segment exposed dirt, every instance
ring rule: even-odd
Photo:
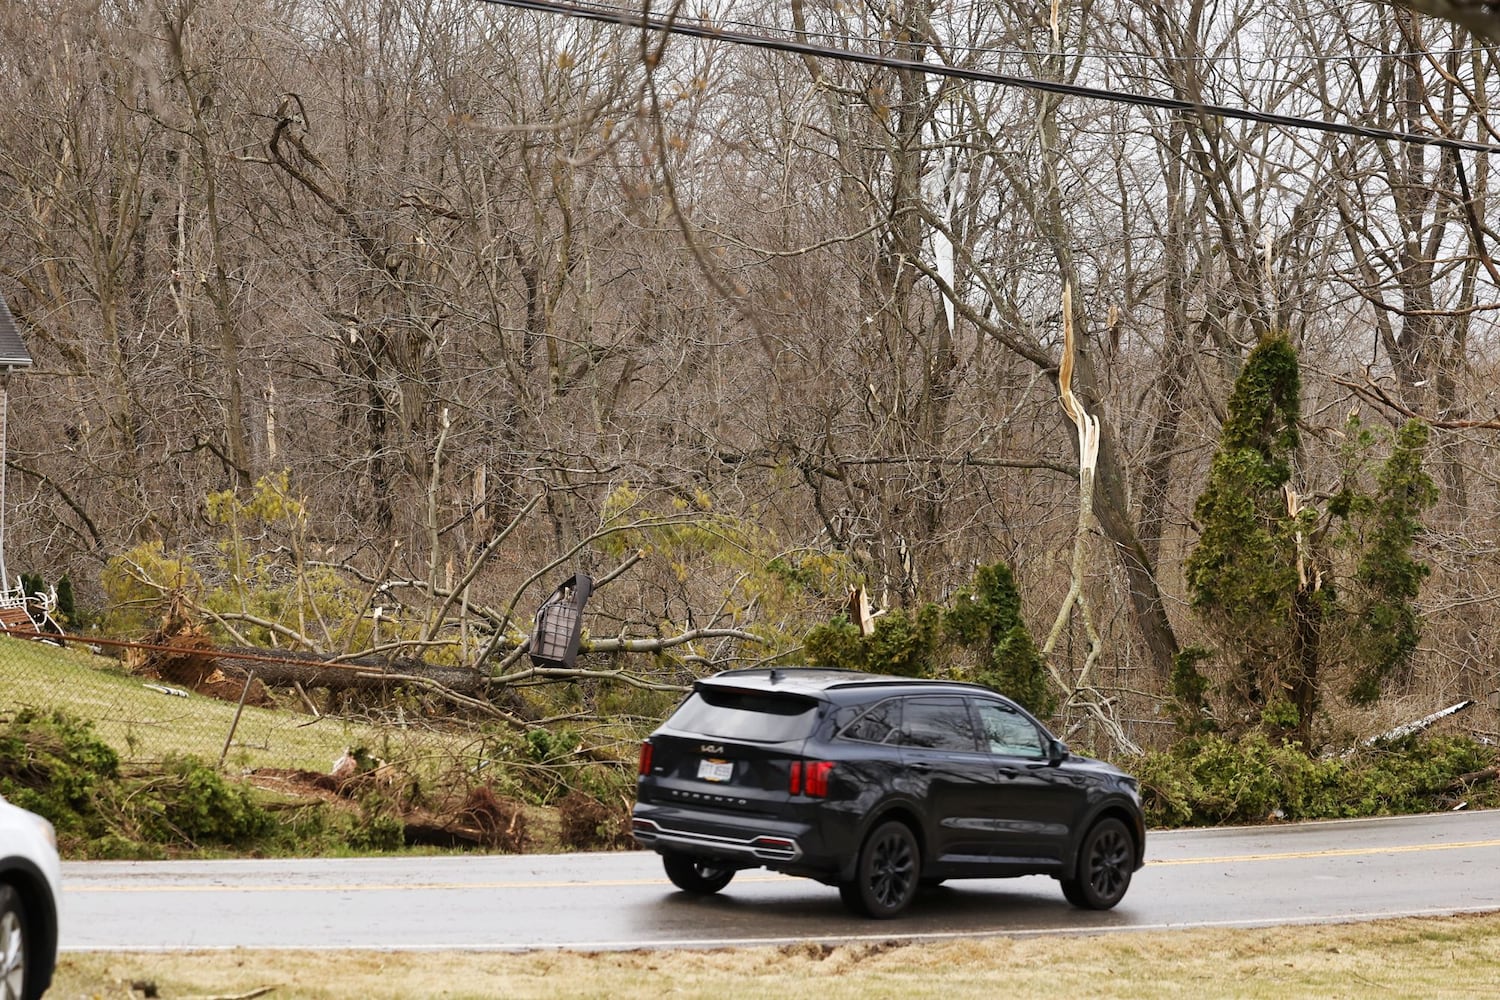
[[[304,770],[279,768],[258,768],[247,774],[247,780],[256,787],[291,797],[304,798],[315,798],[330,802],[346,801],[341,792],[341,781],[333,775]]]
[[[562,841],[568,846],[579,849],[606,849],[623,848],[632,846],[630,806],[629,802],[622,802],[619,808],[613,808],[584,793],[572,791],[557,802]]]
[[[581,793],[570,793],[554,807],[535,806],[496,794],[490,786],[478,785],[447,807],[430,805],[399,807],[406,845],[451,848],[471,847],[515,853],[564,849],[601,849],[632,846],[628,833],[628,813],[620,813]],[[361,797],[373,790],[391,793],[400,783],[399,777],[382,765],[369,770],[326,774],[298,769],[258,768],[245,776],[253,786],[293,801],[316,800],[353,813],[362,813]]]
[[[214,644],[202,626],[191,623],[175,604],[164,617],[160,625],[142,647],[128,647],[123,651],[122,660],[132,673],[164,681],[215,699],[238,702],[243,694],[245,705],[270,706],[274,702],[265,685],[259,679],[251,679],[247,690],[245,673],[235,668],[226,670],[216,657]]]

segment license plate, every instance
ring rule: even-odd
[[[713,782],[727,782],[731,780],[734,766],[733,762],[709,759],[704,759],[699,762],[697,775],[700,779]]]

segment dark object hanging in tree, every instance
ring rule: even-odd
[[[592,591],[593,581],[588,575],[579,573],[562,583],[543,604],[537,613],[528,652],[532,663],[538,666],[571,668],[576,661],[582,630],[582,611]]]

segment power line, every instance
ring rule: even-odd
[[[1434,136],[1215,105],[1025,77],[824,46],[802,41],[727,29],[709,22],[680,19],[665,21],[615,7],[594,7],[550,0],[480,0],[488,4],[597,22],[813,57],[1037,91],[1085,99],[1267,124],[1291,129],[1315,131],[1479,153],[1500,153],[1500,146],[1472,141]]]
[[[1215,66],[1232,63],[1241,66],[1279,66],[1290,60],[1276,56],[1257,56],[1241,53],[1219,55],[1203,54],[1184,56],[1167,53],[1121,49],[1114,52],[1069,52],[1070,58],[1098,63],[1131,58],[1153,61],[1162,65],[1184,65]],[[1294,58],[1298,64],[1321,63],[1357,66],[1410,60],[1424,55],[1424,50],[1413,48],[1387,52],[1371,52],[1363,55],[1300,53]],[[1012,47],[1004,48],[960,43],[947,38],[941,42],[943,51],[1005,57],[1042,58],[1053,53],[1034,48]],[[877,44],[889,40],[863,33],[820,28],[804,33],[834,39],[840,44],[861,43]],[[734,18],[725,18],[712,22],[720,27],[729,26],[745,30],[780,31],[785,29],[759,22]],[[946,8],[947,13],[976,10],[980,4],[965,4]],[[1475,49],[1489,51],[1497,46],[1476,44]],[[694,19],[700,24],[705,22],[701,16]]]

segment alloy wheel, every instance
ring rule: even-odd
[[[1133,849],[1127,834],[1118,822],[1111,821],[1103,826],[1093,838],[1087,861],[1087,878],[1094,895],[1098,900],[1112,904],[1122,897],[1130,881]]]
[[[904,910],[915,896],[920,878],[920,860],[914,835],[903,822],[890,821],[877,828],[866,842],[860,857],[857,887],[844,898],[858,911],[875,918],[889,918]]]
[[[25,946],[24,932],[19,914],[13,909],[7,908],[0,912],[0,1000],[21,1000],[26,981]]]

